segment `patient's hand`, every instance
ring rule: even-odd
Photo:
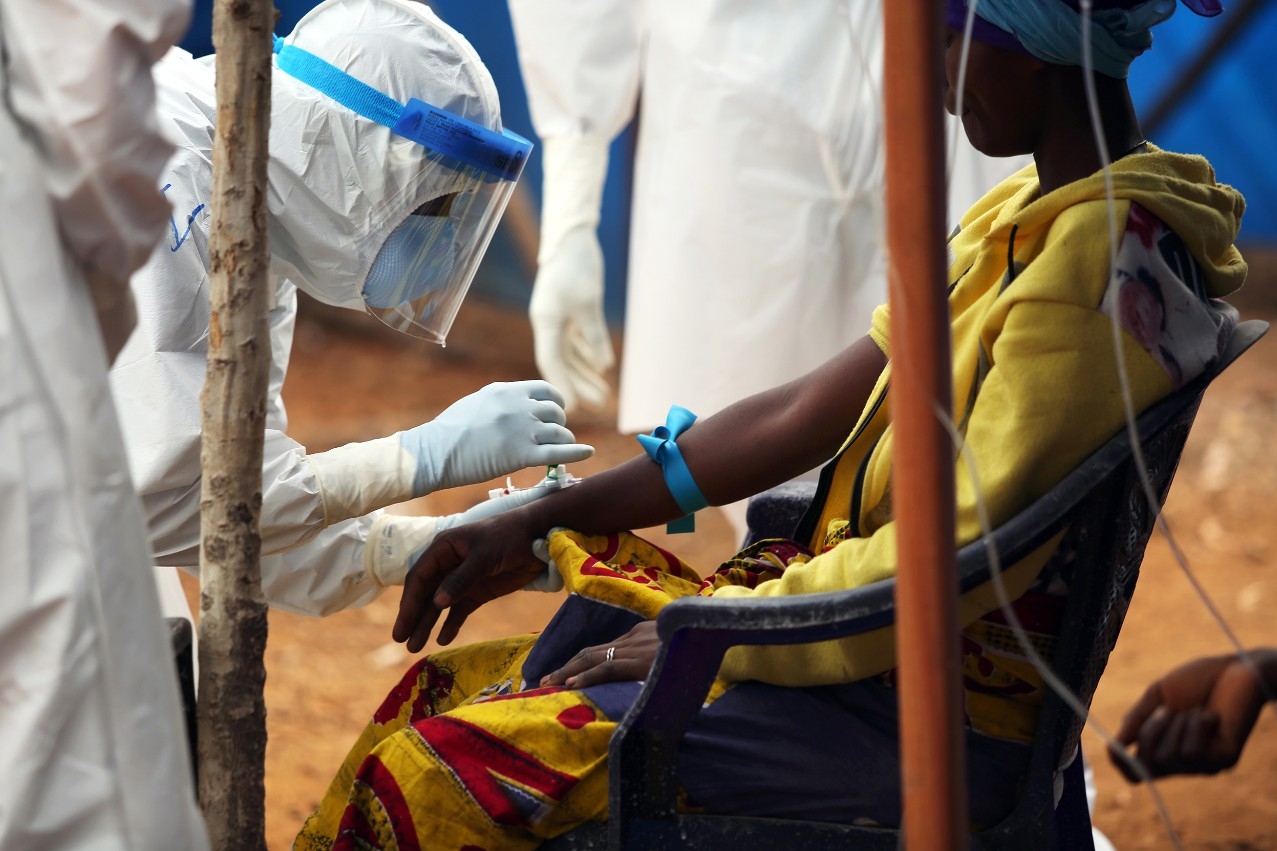
[[[540,686],[564,686],[577,689],[608,682],[641,680],[647,677],[653,664],[660,644],[655,621],[644,621],[620,638],[608,644],[585,648],[579,652],[561,668],[543,677]],[[612,649],[612,658],[608,658],[608,650]]]
[[[1235,654],[1191,660],[1152,683],[1125,718],[1115,738],[1122,746],[1136,745],[1136,755],[1153,777],[1181,774],[1213,774],[1235,766],[1266,699],[1265,686]],[[1249,654],[1263,676],[1270,678],[1277,669],[1277,649],[1263,649]],[[1110,753],[1112,761],[1132,783],[1142,779],[1126,763]]]
[[[441,533],[411,568],[406,578],[398,615],[392,633],[394,640],[407,643],[407,650],[417,652],[423,648],[444,609],[449,610],[437,637],[440,644],[447,645],[453,640],[469,614],[488,601],[520,589],[544,572],[546,565],[532,554],[532,542],[535,538],[522,511],[515,510],[489,519],[466,524]]]

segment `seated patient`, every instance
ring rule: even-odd
[[[813,511],[794,541],[763,541],[734,556],[705,579],[668,553],[624,531],[663,523],[683,514],[657,464],[643,456],[527,506],[441,535],[409,575],[394,635],[420,651],[446,608],[438,640],[449,644],[468,614],[484,602],[523,587],[545,568],[531,554],[533,540],[544,537],[570,595],[543,633],[446,650],[419,660],[381,705],[299,837],[295,848],[525,849],[607,813],[607,752],[610,736],[650,669],[657,645],[653,619],[668,600],[685,595],[759,599],[860,586],[895,575],[888,311],[882,307],[866,337],[806,377],[747,399],[686,430],[676,444],[707,503],[722,504],[756,493],[827,460]],[[1210,367],[1236,322],[1236,311],[1215,299],[1240,287],[1247,268],[1233,245],[1244,203],[1201,158],[1162,151],[1144,140],[1124,81],[1128,64],[1151,43],[1148,28],[1171,14],[1173,3],[1099,0],[1091,33],[1102,140],[1111,163],[1111,202],[1084,90],[1079,12],[1070,0],[1033,3],[981,0],[960,109],[974,147],[994,156],[1031,152],[1036,162],[995,187],[965,215],[948,245],[955,421],[978,470],[979,488],[963,462],[957,463],[957,545],[978,538],[977,489],[995,525],[1028,506],[1123,426],[1118,360],[1124,361],[1137,412]],[[734,648],[680,751],[679,774],[687,806],[714,812],[897,824],[900,818],[894,659],[889,634],[812,645]],[[974,592],[962,601],[961,619],[971,823],[998,821],[1013,805],[1044,689],[1032,666],[1014,650],[992,594]],[[1014,605],[1039,647],[1050,648],[1068,590],[1066,576],[1042,574],[1054,540],[1006,570]],[[957,78],[965,5],[950,0],[946,106],[958,112]],[[1115,352],[1111,321],[1124,329]]]

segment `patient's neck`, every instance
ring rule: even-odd
[[[1097,103],[1103,129],[1104,152],[1097,145],[1091,111],[1087,103],[1081,69],[1068,68],[1055,75],[1051,93],[1053,107],[1047,124],[1033,152],[1043,195],[1070,183],[1091,176],[1107,162],[1115,161],[1138,149],[1145,141],[1125,82],[1096,74],[1095,79]]]

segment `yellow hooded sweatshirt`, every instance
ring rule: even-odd
[[[1236,311],[1213,298],[1233,292],[1243,283],[1247,266],[1233,244],[1245,204],[1237,191],[1217,183],[1205,159],[1149,149],[1147,153],[1129,155],[1111,166],[1114,202],[1111,219],[1102,172],[1042,195],[1032,164],[998,185],[967,212],[950,242],[949,299],[953,347],[954,418],[978,475],[973,480],[966,461],[957,460],[957,546],[978,539],[977,488],[995,527],[1031,504],[1121,428],[1125,422],[1115,357],[1124,358],[1138,412],[1203,371],[1218,354],[1236,321]],[[721,587],[714,596],[760,598],[855,588],[896,575],[896,535],[891,507],[892,428],[890,419],[889,362],[852,434],[823,473],[816,503],[824,505],[808,544],[816,557],[755,588]],[[727,680],[755,679],[782,685],[813,685],[852,681],[894,668],[894,647],[889,629],[865,636],[811,645],[733,648],[720,673]],[[1009,591],[1015,598],[1032,586],[1055,541],[1015,565],[1003,565]],[[965,628],[998,606],[992,591],[985,587],[963,597],[959,619]],[[871,336],[890,359],[887,306],[875,313]],[[1121,352],[1113,351],[1111,320],[1115,311],[1123,328]],[[1110,227],[1119,235],[1116,268],[1110,261]]]

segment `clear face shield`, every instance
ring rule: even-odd
[[[384,199],[374,207],[364,250],[373,257],[360,288],[367,310],[394,329],[443,344],[533,147],[527,140],[507,130],[499,132],[416,99],[401,104],[313,54],[276,39],[275,48],[278,67],[362,115],[389,128],[396,138],[390,147],[386,181],[378,193]]]
[[[532,148],[529,142],[508,131],[498,133],[414,99],[405,108],[393,132],[417,143],[426,150],[418,197],[429,197],[390,232],[378,249],[361,290],[369,312],[394,329],[443,343],[499,222]]]

